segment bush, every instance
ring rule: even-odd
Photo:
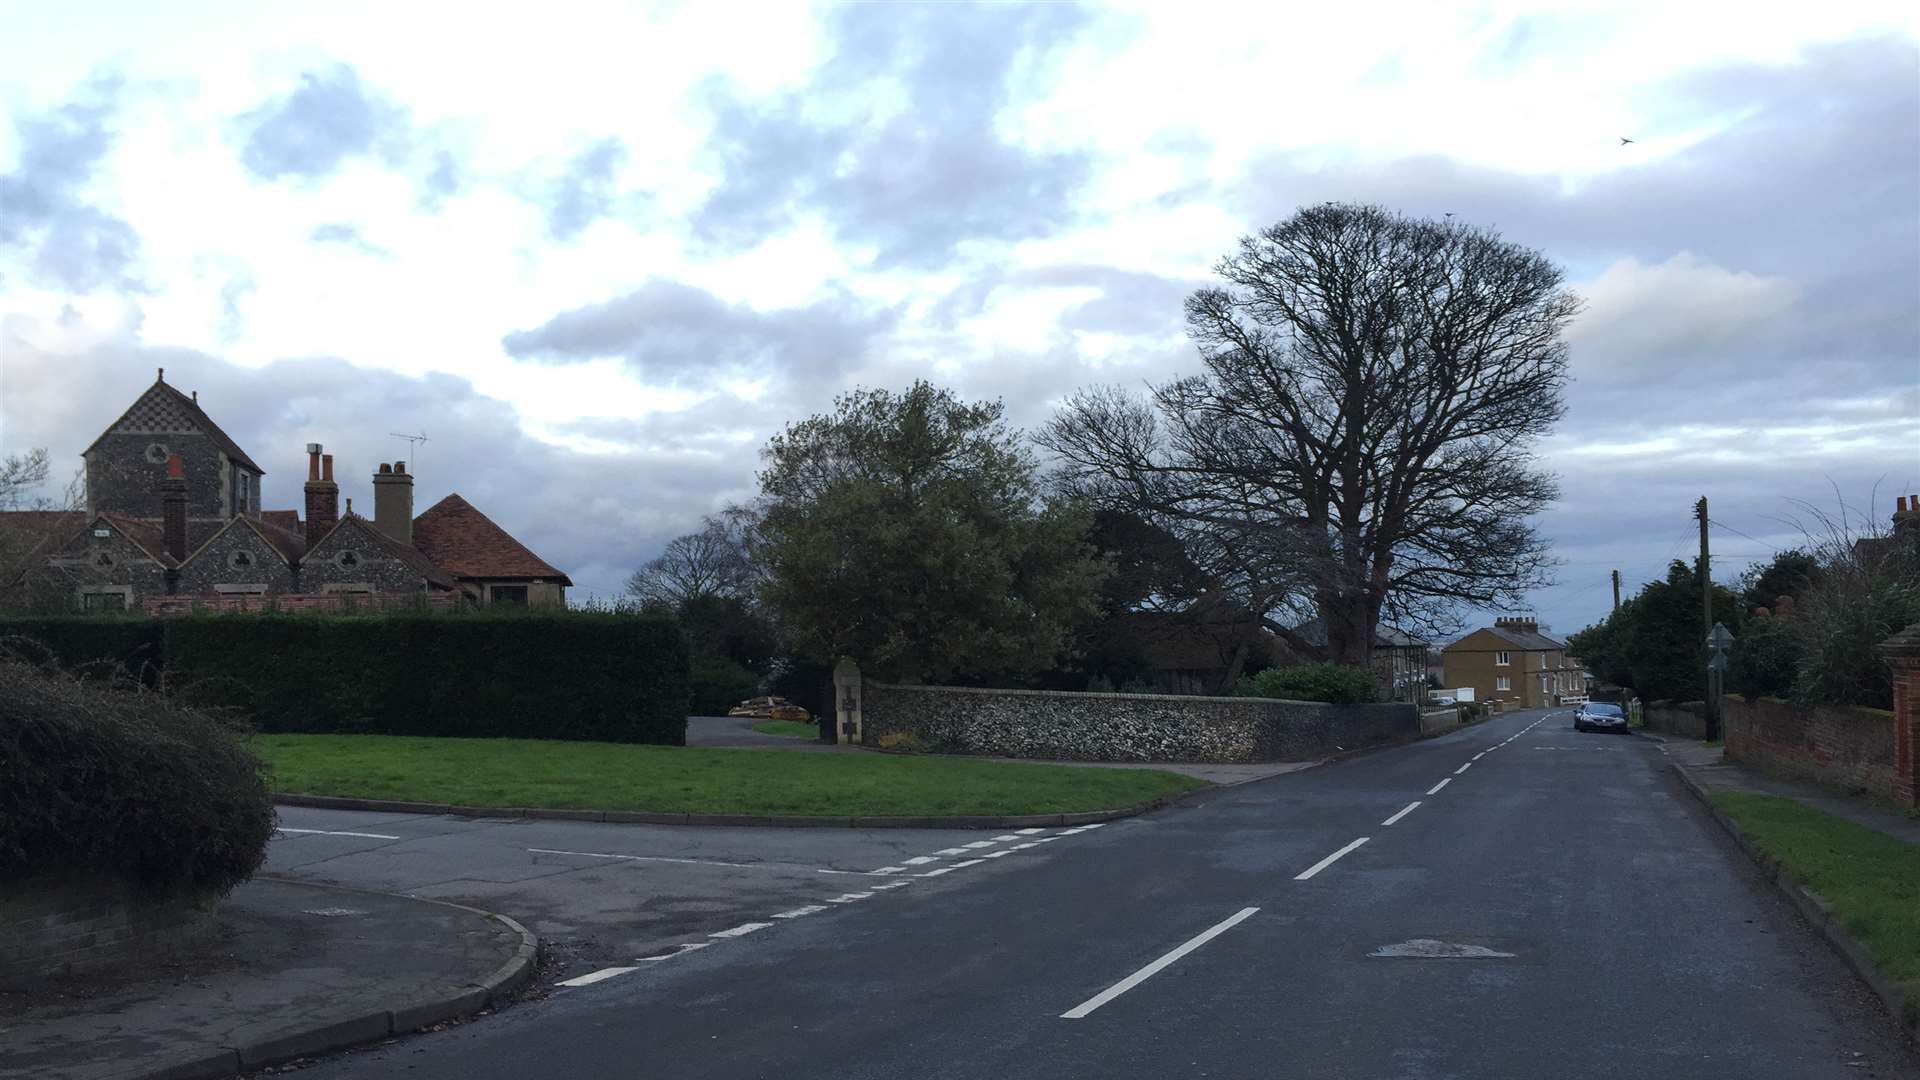
[[[1347,704],[1375,701],[1377,694],[1377,680],[1372,669],[1334,663],[1319,663],[1271,668],[1240,680],[1235,689],[1235,695]]]
[[[218,720],[129,681],[83,681],[68,673],[41,671],[18,661],[0,659],[0,880],[83,871],[117,879],[154,894],[224,893],[250,876],[261,863],[274,826],[274,813],[261,765],[233,730]]]
[[[165,671],[168,688],[193,703],[240,708],[262,731],[541,738],[683,745],[689,694],[688,662],[681,635],[668,618],[615,613],[489,611],[364,615],[278,614],[186,616],[166,619]]]
[[[758,677],[739,663],[723,657],[706,656],[697,658],[692,662],[690,670],[691,700],[690,713],[702,716],[723,716],[742,700],[755,696],[759,682]]]
[[[57,668],[92,678],[117,679],[128,675],[151,687],[158,684],[163,652],[163,626],[148,616],[68,615],[0,618],[0,655],[11,656],[44,668]]]

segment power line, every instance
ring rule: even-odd
[[[1726,530],[1768,548],[1773,554],[1778,555],[1781,550],[1773,547],[1765,541],[1716,520],[1709,519],[1712,525]]]

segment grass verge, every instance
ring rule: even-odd
[[[1098,768],[869,754],[796,754],[777,750],[707,749],[582,742],[349,735],[262,734],[252,739],[255,750],[272,765],[273,791],[479,806],[742,814],[843,815],[1006,815],[1118,809],[1205,785],[1203,781],[1157,770]]]
[[[1743,792],[1712,793],[1712,802],[1735,823],[1763,853],[1777,862],[1792,878],[1828,901],[1838,922],[1866,948],[1878,969],[1901,988],[1905,996],[1908,1024],[1920,1018],[1920,848],[1789,799]]]
[[[815,723],[775,720],[762,720],[751,725],[754,731],[769,735],[809,739],[820,739],[820,726]]]

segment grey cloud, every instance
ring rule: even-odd
[[[871,340],[892,324],[892,312],[872,310],[849,298],[826,299],[803,307],[764,311],[725,302],[704,291],[678,282],[653,281],[621,297],[560,313],[539,327],[506,334],[502,347],[515,358],[551,363],[568,363],[603,357],[619,357],[649,382],[701,383],[733,373],[771,373],[790,377],[827,377],[855,363],[866,351]]]
[[[835,9],[833,54],[805,86],[769,102],[745,101],[723,86],[713,92],[714,140],[725,177],[693,220],[699,234],[717,243],[746,248],[808,211],[821,213],[842,241],[875,247],[880,266],[942,264],[964,241],[1013,241],[1045,233],[1073,218],[1071,195],[1088,175],[1089,163],[1082,155],[1027,150],[1007,142],[995,128],[1018,66],[1068,42],[1089,22],[1082,9],[1067,5],[899,5],[850,5]],[[899,115],[870,123],[827,124],[809,117],[809,107],[889,82],[898,83],[909,104]]]
[[[241,160],[253,174],[270,181],[288,177],[311,180],[329,176],[350,158],[373,155],[396,165],[406,159],[412,137],[406,112],[383,95],[365,86],[352,66],[336,63],[329,68],[303,73],[296,89],[266,102],[239,118],[236,125],[242,136]]]
[[[230,344],[238,339],[243,330],[244,318],[241,308],[241,300],[257,291],[257,281],[249,271],[239,270],[231,275],[221,291],[222,313],[219,332],[220,341],[224,344]]]
[[[613,211],[618,194],[614,185],[614,176],[627,159],[627,148],[617,139],[607,138],[598,141],[582,150],[569,161],[552,187],[547,199],[549,231],[555,239],[569,240],[579,235],[589,224]]]
[[[118,107],[119,81],[100,78],[82,88],[70,102],[40,114],[24,114],[14,121],[20,156],[15,170],[0,175],[0,251],[15,250],[25,257],[29,278],[80,293],[111,287],[139,289],[136,270],[141,250],[139,237],[128,223],[90,203],[84,192],[116,139],[110,124]]]
[[[383,258],[390,257],[391,253],[388,249],[374,244],[367,239],[358,225],[348,222],[330,222],[317,225],[308,238],[315,243],[336,244],[353,248],[363,253]]]

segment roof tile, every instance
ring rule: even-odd
[[[448,495],[414,520],[413,545],[437,566],[456,577],[481,579],[502,578],[543,578],[571,587],[569,577],[544,561],[456,493]]]

